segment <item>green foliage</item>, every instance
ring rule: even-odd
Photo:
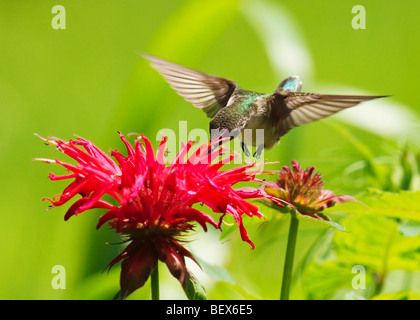
[[[302,220],[318,224],[323,225],[327,227],[332,227],[338,230],[343,231],[345,230],[345,228],[339,224],[333,221],[328,217],[327,216],[322,214],[323,213],[318,213],[318,214],[323,216],[323,219],[317,219],[310,216],[301,214],[298,212],[296,212],[296,215],[299,220]]]
[[[206,300],[206,293],[205,289],[199,282],[193,274],[189,272],[187,272],[186,277],[186,284],[184,287],[184,291],[189,300]]]
[[[392,193],[375,190],[370,190],[357,197],[358,202],[348,202],[340,205],[340,210],[342,210],[348,214],[366,214],[392,217],[398,219],[408,219],[414,221],[420,221],[420,192],[401,191],[398,193]],[[327,211],[335,210],[334,206]]]
[[[361,295],[365,298],[377,298],[377,294],[381,292],[386,278],[392,271],[401,270],[408,272],[414,272],[420,270],[420,236],[415,229],[410,232],[400,232],[403,227],[412,225],[400,219],[414,217],[417,221],[419,213],[415,214],[420,198],[420,192],[402,192],[394,194],[381,192],[379,196],[371,193],[362,195],[359,199],[369,203],[365,205],[345,204],[341,207],[350,206],[344,211],[353,214],[340,222],[346,227],[346,232],[339,232],[334,235],[328,254],[320,261],[312,261],[303,274],[302,286],[307,298],[321,299],[334,298],[339,291],[345,289],[348,295],[352,290],[354,294]],[[354,266],[363,266],[366,270],[366,288],[362,290],[352,288],[352,281],[356,275],[351,273]],[[394,283],[392,288],[396,295],[382,294],[378,297],[405,299],[406,295],[396,293],[404,288],[398,286],[402,284]],[[416,295],[414,291],[409,293],[410,298]],[[393,207],[396,214],[389,214]],[[420,286],[412,289],[420,291]]]
[[[420,294],[417,292],[413,292],[405,290],[398,292],[381,294],[376,296],[371,299],[373,300],[420,300]]]
[[[420,236],[415,236],[407,237],[401,234],[398,230],[398,223],[390,219],[378,216],[365,215],[360,217],[356,216],[346,219],[345,224],[349,230],[349,234],[336,234],[333,244],[335,249],[334,251],[338,259],[343,262],[350,265],[360,264],[375,270],[380,275],[384,276],[386,272],[398,269],[403,269],[411,271],[420,270]]]
[[[321,264],[312,261],[306,268],[300,284],[302,287],[305,295],[307,299],[322,300],[336,298],[340,293],[343,297],[343,291],[347,294],[352,291],[352,281],[355,275],[352,271],[352,265],[343,264],[340,261],[328,260]],[[372,291],[372,286],[374,279],[371,273],[369,273],[366,282],[367,282],[366,286],[368,289],[363,291]]]
[[[339,133],[343,138],[349,142],[360,155],[360,160],[349,165],[345,170],[345,174],[350,181],[359,180],[359,183],[365,187],[371,187],[387,191],[410,190],[420,190],[420,177],[419,173],[420,165],[420,152],[417,150],[420,146],[406,143],[399,147],[394,145],[391,141],[387,141],[383,148],[381,155],[375,156],[368,145],[358,139],[346,128],[332,123],[331,127]]]

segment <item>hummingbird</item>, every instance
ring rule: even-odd
[[[277,87],[273,93],[261,93],[243,89],[234,81],[188,68],[156,57],[145,53],[139,53],[150,62],[152,67],[157,70],[177,93],[194,106],[203,110],[210,119],[210,133],[211,141],[219,137],[241,138],[241,147],[246,156],[251,155],[246,145],[251,145],[257,148],[253,156],[259,158],[264,148],[269,150],[289,131],[295,127],[313,122],[327,117],[340,111],[357,105],[362,102],[387,96],[336,95],[301,92],[302,82],[298,76],[294,75],[283,80]],[[257,129],[264,130],[262,136],[257,134]]]

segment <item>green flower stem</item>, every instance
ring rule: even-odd
[[[298,227],[299,221],[296,216],[295,213],[291,212],[291,218],[289,230],[287,246],[283,275],[282,286],[281,291],[280,300],[289,300],[289,295],[292,277],[293,269],[293,263],[296,243]]]
[[[158,263],[157,261],[156,265],[151,274],[151,296],[152,300],[159,300],[159,280],[158,267]]]

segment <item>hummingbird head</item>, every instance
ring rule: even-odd
[[[292,75],[294,76],[291,76],[282,81],[276,89],[275,92],[283,91],[296,92],[300,92],[302,87],[302,82],[298,76],[296,75]]]

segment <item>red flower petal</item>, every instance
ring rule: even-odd
[[[64,220],[67,221],[70,217],[83,211],[89,209],[97,208],[108,209],[112,209],[113,207],[112,205],[105,201],[101,200],[96,201],[96,202],[87,208],[83,210],[81,210],[82,207],[91,202],[91,198],[87,197],[85,197],[76,201],[68,210],[65,215]]]
[[[120,294],[121,298],[123,299],[136,290],[144,285],[157,263],[157,258],[156,254],[153,250],[153,248],[147,245],[140,245],[134,244],[134,247],[131,243],[125,251],[127,252],[121,264],[120,287],[121,287]]]
[[[232,214],[239,228],[242,239],[254,247],[243,224],[242,215],[263,217],[256,206],[245,199],[271,197],[255,188],[244,188],[235,190],[231,187],[240,182],[251,181],[262,182],[254,177],[261,171],[258,164],[252,163],[224,171],[220,170],[224,164],[231,162],[238,154],[219,145],[220,141],[214,141],[209,145],[201,145],[192,155],[188,154],[194,142],[183,145],[171,164],[165,165],[165,150],[167,139],[163,138],[155,155],[152,145],[146,137],[139,135],[132,146],[123,135],[119,135],[125,147],[127,156],[115,150],[110,153],[114,160],[89,141],[81,138],[67,142],[55,138],[43,139],[51,144],[56,145],[58,150],[77,161],[77,166],[56,160],[38,159],[45,162],[59,164],[71,173],[61,176],[50,175],[51,180],[73,179],[57,200],[50,200],[54,206],[62,205],[80,193],[83,197],[74,202],[65,215],[66,220],[74,215],[93,208],[108,209],[98,220],[97,228],[108,222],[110,226],[127,237],[131,242],[124,251],[110,263],[110,267],[122,259],[121,292],[123,298],[144,284],[159,259],[166,263],[171,273],[183,284],[186,276],[185,257],[194,258],[177,240],[181,241],[184,234],[193,228],[193,222],[197,222],[207,232],[207,223],[219,229],[221,225],[211,215],[191,207],[197,203],[205,204],[222,218],[225,214]],[[106,194],[116,200],[114,205],[102,199]],[[217,162],[218,157],[223,158]]]

